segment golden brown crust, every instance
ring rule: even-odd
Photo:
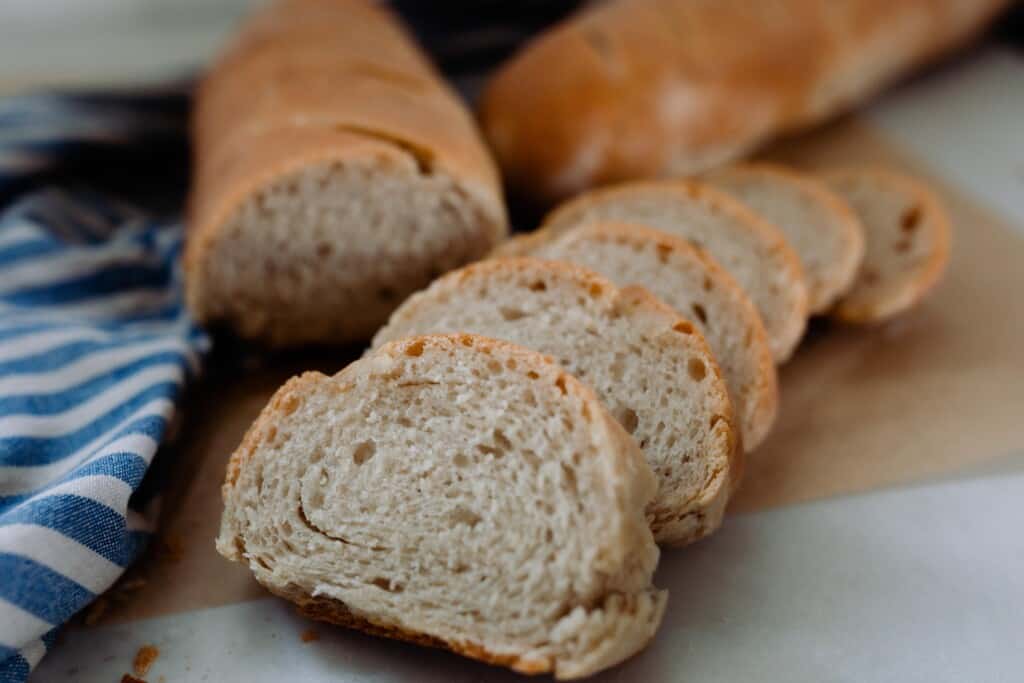
[[[549,203],[593,186],[630,179],[700,171],[736,157],[773,135],[805,127],[848,108],[917,64],[968,38],[1010,0],[829,0],[790,0],[784,3],[760,3],[747,0],[616,0],[595,4],[540,36],[504,65],[485,90],[480,108],[484,128],[510,185],[532,198]]]
[[[851,324],[876,324],[890,319],[916,306],[939,284],[949,262],[952,237],[950,215],[935,192],[922,181],[889,169],[869,166],[830,169],[822,174],[826,182],[838,184],[847,181],[869,180],[888,185],[909,197],[919,213],[918,225],[928,228],[931,248],[924,261],[911,264],[915,272],[915,278],[889,297],[867,300],[853,296],[858,293],[856,281],[848,297],[840,300],[830,315],[835,319]],[[874,265],[866,258],[859,278]],[[868,240],[872,239],[871,231],[867,230]],[[893,233],[899,232],[899,225]]]
[[[275,430],[273,423],[281,417],[292,413],[301,403],[303,394],[314,384],[326,378],[323,374],[315,371],[309,371],[298,376],[292,377],[278,389],[253,423],[246,432],[240,445],[232,454],[228,461],[223,489],[225,494],[237,481],[242,466],[250,458],[263,440],[273,438]]]
[[[376,622],[353,613],[343,601],[323,596],[312,596],[297,590],[281,590],[267,583],[268,590],[295,603],[302,614],[310,618],[364,632],[371,635],[402,641],[421,646],[447,650],[463,656],[494,665],[504,666],[525,674],[536,674],[552,672],[555,663],[549,659],[528,659],[515,654],[497,654],[474,642],[450,642],[427,634],[407,630],[395,625]]]

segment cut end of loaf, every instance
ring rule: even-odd
[[[427,167],[413,155],[392,145],[388,154],[344,161],[328,159],[271,177],[242,194],[234,207],[219,219],[209,211],[201,217],[215,221],[213,225],[198,225],[187,260],[187,299],[194,316],[204,324],[227,324],[243,337],[257,339],[274,346],[314,343],[338,343],[368,339],[405,297],[446,271],[484,255],[504,232],[503,221],[443,171]]]
[[[645,646],[658,626],[667,596],[650,585],[658,554],[642,512],[656,489],[654,479],[633,442],[604,410],[592,391],[536,352],[469,334],[409,338],[385,346],[330,378],[312,372],[290,381],[271,400],[232,459],[224,489],[225,509],[217,548],[227,558],[248,563],[260,584],[298,604],[310,616],[391,637],[439,647],[529,673],[552,671],[560,678],[584,676],[618,663]]]

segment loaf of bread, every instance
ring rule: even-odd
[[[735,199],[707,184],[691,180],[641,181],[621,184],[584,193],[560,205],[545,218],[536,239],[544,240],[563,233],[577,226],[600,221],[613,220],[646,225],[676,235],[705,250],[732,275],[755,304],[762,318],[775,361],[782,362],[789,358],[802,337],[808,317],[808,292],[799,257],[779,229]],[[508,248],[516,249],[515,239]]]
[[[951,231],[949,215],[934,191],[916,179],[891,170],[869,167],[834,168],[822,175],[830,187],[846,200],[860,219],[866,234],[866,255],[852,288],[839,302],[831,315],[845,322],[870,324],[885,321],[906,311],[920,302],[941,280],[950,259]]]
[[[763,323],[754,305],[736,281],[711,257],[680,237],[642,225],[608,221],[582,225],[551,239],[540,239],[549,235],[543,231],[510,241],[519,251],[543,258],[573,262],[594,270],[621,286],[640,285],[681,314],[686,315],[704,336],[722,371],[740,430],[743,448],[748,451],[755,449],[767,436],[775,420],[778,403],[777,373]]]
[[[581,677],[613,665],[634,654],[650,640],[661,620],[667,595],[651,585],[658,554],[643,511],[655,490],[655,480],[633,441],[606,412],[591,390],[537,352],[471,335],[414,338],[387,345],[332,377],[310,372],[289,381],[274,396],[231,459],[223,492],[225,507],[217,548],[228,559],[247,564],[261,585],[294,602],[309,616],[381,635],[439,647],[526,673],[553,672],[558,679]]]
[[[414,335],[460,331],[487,335],[519,344],[553,357],[563,368],[592,387],[612,415],[633,435],[659,480],[659,491],[646,512],[657,542],[676,545],[687,544],[712,532],[720,525],[729,496],[739,481],[741,463],[732,408],[716,361],[694,326],[641,287],[621,289],[596,273],[569,263],[524,258],[489,260],[452,272],[407,300],[374,338],[374,345]]]
[[[779,228],[799,256],[808,286],[809,310],[812,314],[824,314],[852,286],[865,252],[864,228],[849,206],[824,183],[816,178],[781,165],[760,162],[735,164],[707,174],[704,179],[735,197]]]
[[[612,0],[592,4],[530,43],[495,75],[483,94],[480,109],[484,127],[507,180],[519,193],[549,203],[593,186],[630,179],[698,172],[742,155],[770,137],[809,126],[851,107],[912,68],[967,40],[1011,0]]]
[[[368,339],[400,301],[441,273],[481,256],[508,231],[498,175],[467,110],[388,11],[368,0],[280,0],[251,20],[200,85],[194,114],[195,168],[185,262],[188,306],[200,323],[224,323],[242,336],[277,345]]]

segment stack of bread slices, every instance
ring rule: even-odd
[[[281,387],[234,455],[224,490],[226,508],[217,548],[228,558],[247,562],[259,581],[312,616],[378,634],[441,647],[524,672],[551,672],[561,679],[584,676],[618,663],[644,647],[659,625],[668,596],[651,585],[660,545],[683,546],[716,531],[741,478],[743,458],[770,434],[778,403],[776,366],[791,357],[811,315],[827,315],[855,325],[882,322],[912,307],[936,284],[948,260],[950,233],[946,215],[932,191],[916,180],[883,169],[853,168],[812,175],[762,162],[723,168],[698,179],[642,181],[593,190],[556,208],[537,231],[502,243],[488,258],[448,273],[405,301],[378,332],[365,356],[332,378],[310,372]]]

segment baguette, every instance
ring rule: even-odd
[[[194,317],[203,324],[225,323],[243,337],[259,339],[275,346],[368,339],[400,301],[441,273],[481,256],[508,231],[498,175],[468,112],[389,12],[366,0],[282,0],[252,19],[200,86],[194,115],[195,169],[185,261],[187,302]]]
[[[637,285],[644,287],[681,314],[687,316],[704,336],[721,368],[739,426],[743,448],[749,453],[758,447],[769,433],[777,414],[778,396],[777,374],[763,324],[753,304],[735,280],[711,257],[677,236],[637,224],[606,222],[581,225],[550,241],[524,239],[519,246],[524,250],[532,242],[530,254],[541,258],[569,261],[597,271],[620,286]]]
[[[667,594],[651,586],[658,553],[642,512],[655,490],[655,480],[632,440],[607,413],[590,390],[536,352],[471,335],[416,338],[388,345],[331,377],[309,372],[288,382],[275,394],[232,457],[223,491],[225,507],[216,549],[227,558],[248,565],[257,580],[269,590],[298,604],[305,615],[380,635],[438,647],[527,673],[553,672],[560,679],[585,676],[629,658],[651,639],[662,617]]]
[[[593,387],[610,412],[638,442],[659,481],[659,491],[646,512],[657,542],[679,546],[706,536],[720,525],[727,500],[739,480],[741,466],[732,409],[717,363],[693,325],[641,288],[619,289],[607,279],[573,264],[529,259],[496,259],[474,264],[444,276],[427,289],[410,297],[375,336],[373,346],[404,337],[429,333],[462,331],[485,334],[537,350],[553,357],[563,368]]]
[[[945,208],[932,190],[916,179],[889,170],[862,167],[829,170],[823,176],[826,182],[849,203],[860,219],[866,232],[867,253],[853,287],[839,302],[832,314],[836,319],[855,324],[877,323],[893,318],[919,303],[941,280],[949,261],[951,237],[950,220]]]
[[[865,248],[864,228],[849,206],[824,183],[814,177],[774,164],[762,162],[733,165],[710,173],[704,179],[735,197],[777,226],[799,255],[808,285],[809,309],[812,314],[823,314],[833,306],[839,297],[851,287],[863,259]]]
[[[1011,0],[772,0],[613,0],[592,4],[527,45],[493,76],[481,99],[482,123],[508,182],[519,194],[547,204],[594,186],[634,179],[696,173],[743,155],[770,138],[815,124],[854,106],[915,67],[966,41]]]
[[[708,252],[740,284],[756,306],[764,324],[775,361],[782,362],[789,358],[803,334],[808,316],[808,292],[799,258],[778,228],[765,220],[731,197],[705,183],[691,180],[641,181],[613,186],[585,193],[559,206],[546,217],[536,239],[544,240],[586,223],[611,220],[643,224],[684,238]]]

